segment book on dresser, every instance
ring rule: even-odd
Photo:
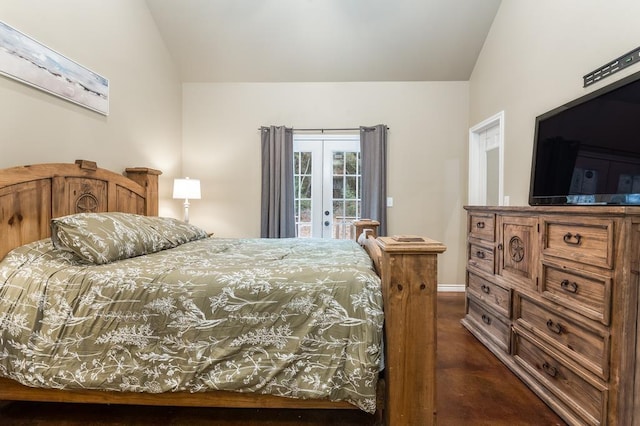
[[[604,206],[508,207],[485,207],[467,206],[466,314],[461,323],[570,425],[640,425],[640,382],[639,359],[638,294],[640,249],[640,207]]]

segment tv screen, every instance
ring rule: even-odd
[[[585,204],[609,204],[640,205],[640,72],[619,81],[539,116],[536,119],[529,204],[534,205]]]

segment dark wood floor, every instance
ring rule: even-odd
[[[485,425],[490,426],[565,425],[560,419],[469,333],[459,324],[464,312],[464,295],[460,293],[441,293],[438,297],[438,367],[437,372],[438,424],[442,426]],[[299,410],[231,409],[119,406],[108,406],[72,404],[12,402],[3,404],[0,408],[0,425],[63,425],[67,426],[120,425],[219,425],[223,426],[280,425],[294,425],[321,426],[329,425],[360,426],[373,424],[373,417],[356,410]]]

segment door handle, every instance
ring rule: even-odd
[[[324,224],[326,226],[330,226],[330,221],[325,221]]]

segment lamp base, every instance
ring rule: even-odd
[[[184,221],[185,223],[189,223],[189,208],[190,204],[187,199],[185,199],[184,206]]]

